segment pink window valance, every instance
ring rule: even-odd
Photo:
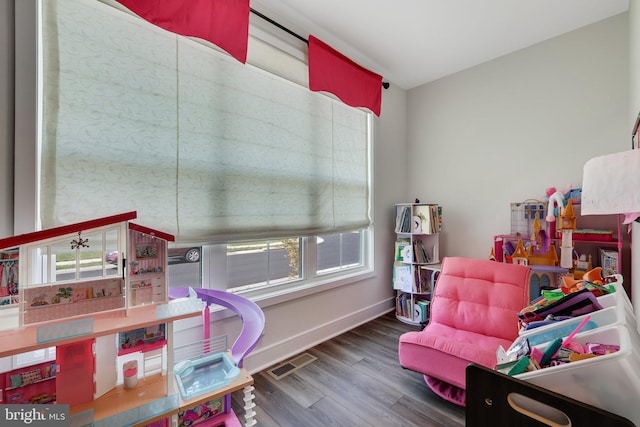
[[[180,35],[195,37],[209,41],[224,50],[242,63],[246,63],[248,37],[249,15],[250,9],[249,0],[119,0],[117,1],[142,18],[164,29]]]
[[[366,107],[378,116],[380,116],[382,92],[382,76],[368,70],[313,36],[309,36],[308,64],[309,72],[309,88],[313,91],[324,91],[334,94],[346,104],[355,107]]]

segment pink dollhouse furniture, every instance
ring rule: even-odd
[[[431,300],[431,316],[428,324],[423,330],[404,333],[399,340],[399,360],[402,367],[422,373],[428,386],[438,395],[461,406],[465,406],[465,369],[471,362],[493,369],[496,363],[496,351],[500,345],[506,350],[518,335],[518,322],[517,313],[528,304],[529,267],[486,260],[457,257],[445,257]]]

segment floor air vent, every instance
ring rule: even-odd
[[[268,372],[271,376],[277,380],[282,378],[308,364],[318,359],[308,353],[303,353],[273,368],[268,370]]]

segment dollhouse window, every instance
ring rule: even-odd
[[[119,250],[119,228],[112,228],[104,231],[87,234],[80,233],[69,237],[33,247],[28,250],[29,262],[31,266],[29,283],[33,285],[71,281],[98,277],[112,277],[118,275],[121,267],[117,264],[113,264],[108,261],[106,254]]]

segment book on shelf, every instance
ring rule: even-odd
[[[409,318],[409,307],[410,301],[408,301],[408,299],[407,294],[402,293],[396,296],[396,314],[399,316],[405,317]]]
[[[422,323],[426,323],[429,319],[430,301],[426,300],[416,300],[415,304],[415,308],[416,316],[415,320],[419,321]]]
[[[395,243],[395,261],[411,262],[412,254],[410,258],[406,259],[406,248],[411,246],[410,239],[398,239]]]
[[[432,258],[425,248],[424,243],[420,240],[415,240],[413,246],[414,261],[421,264],[430,263]]]
[[[402,206],[401,210],[396,218],[396,233],[411,233],[411,206]]]
[[[440,230],[440,207],[437,205],[419,205],[415,207],[415,215],[420,218],[421,222],[421,234],[437,234]]]
[[[422,294],[427,293],[431,291],[431,271],[427,269],[419,266],[415,268],[414,275],[414,293]]]

